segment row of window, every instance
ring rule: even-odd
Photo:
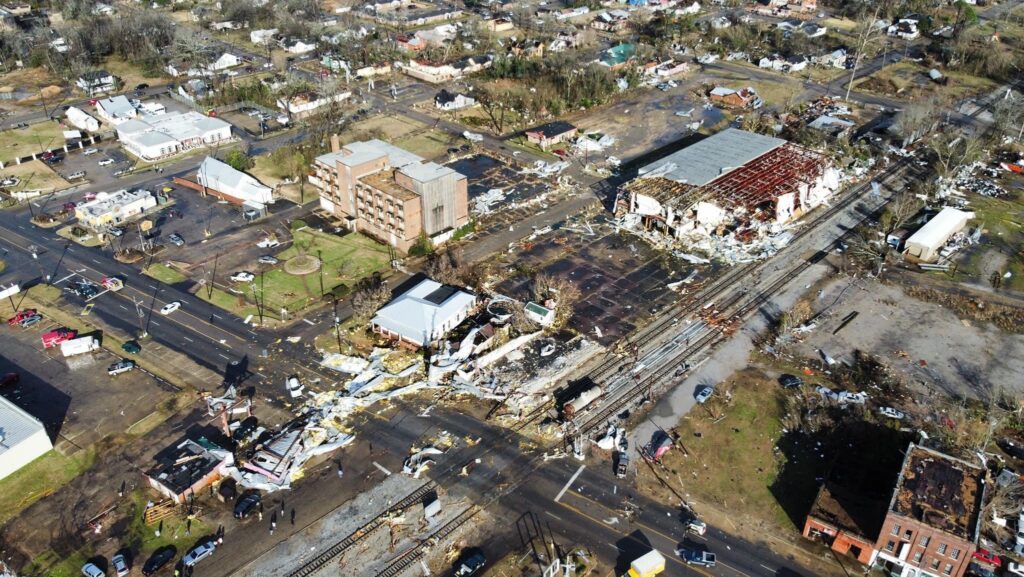
[[[947,543],[939,543],[936,549],[936,553],[941,556],[945,556],[948,549]],[[958,560],[962,552],[959,548],[953,548],[949,555],[951,559]],[[903,531],[902,540],[909,541],[913,538],[913,531],[910,529]],[[931,540],[929,536],[925,536],[918,542],[918,546],[927,548]],[[901,526],[895,523],[891,530],[891,535],[896,536],[900,536]]]

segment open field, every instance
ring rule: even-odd
[[[28,465],[0,481],[0,524],[5,523],[36,501],[52,493],[76,477],[93,464],[96,456],[93,450],[81,451],[72,456],[67,456],[55,450],[51,450]]]
[[[0,178],[12,176],[19,178],[21,182],[18,185],[5,189],[12,192],[20,191],[37,190],[47,193],[59,191],[67,188],[71,185],[44,162],[40,160],[35,160],[16,165],[10,165],[0,170]]]
[[[152,73],[148,74],[140,68],[117,58],[109,58],[103,63],[103,68],[118,78],[120,82],[119,86],[121,90],[130,90],[140,83],[151,83],[154,78],[164,78],[165,76],[162,72]]]
[[[1014,186],[1024,186],[1024,177],[1017,175],[1008,175],[999,183],[1013,195],[1007,198],[993,198],[977,195],[970,195],[970,210],[974,211],[978,222],[984,226],[981,244],[967,248],[962,256],[957,259],[957,279],[990,288],[993,275],[998,275],[1001,288],[1024,292],[1024,259],[1019,256],[1024,247],[1024,192]],[[1004,277],[1008,271],[1011,277]]]
[[[162,263],[154,263],[144,269],[145,274],[165,284],[174,284],[187,281],[188,277],[167,265]]]
[[[273,188],[279,196],[297,204],[305,204],[318,201],[319,196],[315,188],[307,182],[304,186],[304,191],[300,189],[299,183],[282,184],[288,171],[275,164],[269,155],[261,155],[253,158],[254,166],[248,172],[264,184]]]
[[[390,116],[376,116],[351,125],[343,134],[342,142],[374,138],[380,138],[387,141],[395,141],[412,133],[426,128],[426,125],[416,121],[402,117]]]
[[[397,144],[402,148],[429,160],[435,160],[446,154],[448,148],[459,146],[467,142],[464,138],[454,136],[446,132],[435,130],[428,130],[411,136]]]
[[[26,128],[0,130],[0,160],[7,162],[19,158],[43,152],[47,150],[63,146],[65,142],[61,125],[55,122],[46,121],[30,125]]]
[[[890,65],[869,76],[857,80],[853,83],[856,89],[889,96],[898,96],[909,99],[915,99],[937,94],[952,100],[957,100],[994,89],[999,84],[992,80],[959,71],[942,71],[950,79],[947,85],[941,85],[930,80],[928,76],[929,69],[921,64],[908,61],[903,61]]]

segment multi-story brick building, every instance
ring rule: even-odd
[[[350,228],[372,236],[405,252],[416,244],[422,233],[426,234],[435,245],[445,242],[456,230],[469,222],[467,180],[465,176],[447,167],[431,162],[425,162],[421,157],[379,140],[356,142],[341,147],[336,136],[331,138],[332,152],[317,157],[309,181],[319,189],[322,208],[345,220]]]
[[[911,444],[906,454],[905,461],[876,544],[877,554],[874,564],[892,575],[902,577],[963,577],[977,546],[984,495],[986,471],[980,467],[930,449]]]

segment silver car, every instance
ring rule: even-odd
[[[214,553],[216,546],[213,541],[201,544],[195,547],[191,550],[182,558],[182,562],[185,567],[192,567],[202,560],[210,556]]]

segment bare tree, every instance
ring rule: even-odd
[[[555,322],[551,325],[557,327],[562,326],[571,318],[574,306],[581,299],[581,293],[578,287],[570,281],[563,278],[545,274],[539,274],[534,277],[533,288],[534,298],[541,304],[553,299],[555,306]]]
[[[874,274],[880,277],[888,256],[890,247],[876,230],[864,227],[860,227],[854,231],[847,244],[846,255],[856,263],[869,270],[874,269]]]
[[[892,232],[902,227],[923,208],[924,202],[915,195],[909,192],[903,191],[896,195],[888,205],[881,219],[883,231],[887,234]]]
[[[894,123],[900,136],[903,137],[905,145],[916,141],[932,130],[938,122],[942,107],[941,103],[936,97],[910,103],[894,117]]]
[[[958,169],[979,159],[983,152],[983,140],[975,134],[967,134],[957,130],[938,131],[927,140],[926,145],[931,155],[933,167],[938,175],[943,178],[951,178]]]
[[[391,297],[391,293],[386,284],[382,282],[368,282],[353,293],[351,299],[351,304],[353,311],[353,318],[361,322],[366,322],[380,308],[389,301]]]
[[[450,251],[441,253],[434,253],[429,256],[426,266],[426,274],[435,280],[444,284],[457,284],[460,276],[460,268],[459,264]]]

